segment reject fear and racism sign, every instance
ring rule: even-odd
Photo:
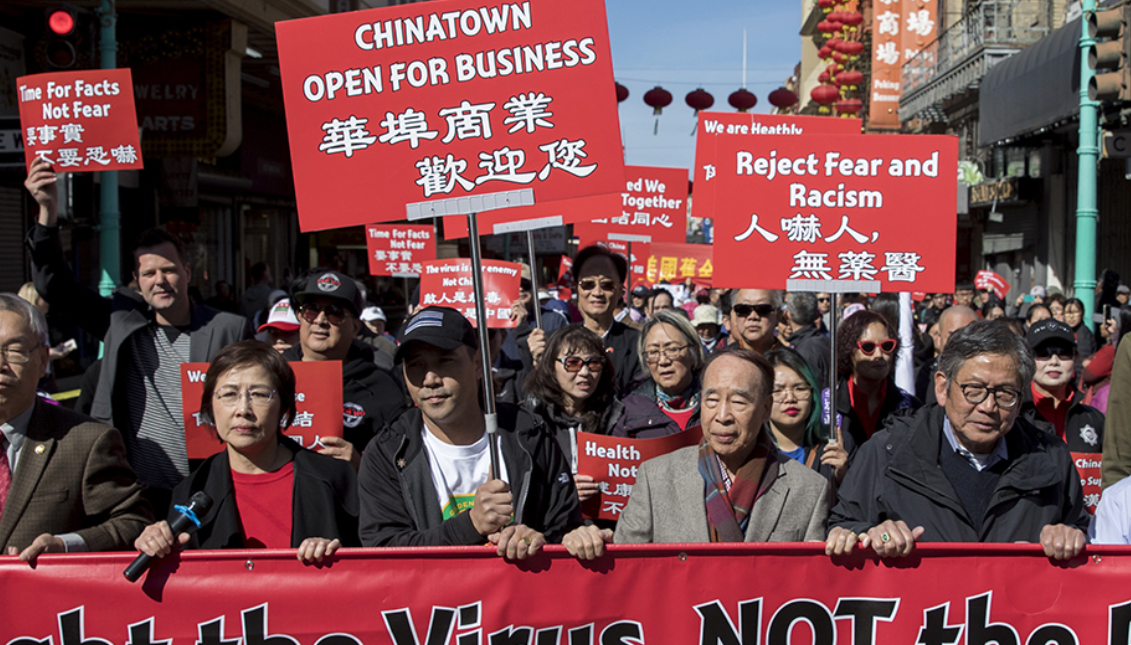
[[[464,315],[473,326],[477,326],[476,300],[473,285],[472,265],[470,259],[459,258],[424,262],[420,285],[420,305],[424,307],[436,305],[454,308]],[[513,328],[517,324],[511,317],[512,304],[519,298],[521,275],[521,266],[515,263],[492,260],[482,260],[483,297],[488,328]]]
[[[681,243],[686,241],[688,188],[687,169],[629,166],[625,170],[625,186],[617,212],[608,216],[593,219],[589,222],[575,225],[574,232],[579,237],[639,242],[668,242]]]
[[[922,135],[830,135],[815,136],[725,134],[712,137],[705,154],[695,160],[703,176],[695,188],[712,194],[713,212],[692,215],[714,217],[714,286],[822,291],[887,292],[911,291],[952,292],[954,285],[956,224],[957,137]],[[758,271],[750,271],[750,259],[757,258]]]
[[[392,220],[485,211],[621,190],[624,172],[604,4],[602,0],[494,2],[443,0],[281,22],[277,27],[281,73],[301,229],[307,231]]]
[[[16,84],[26,163],[29,168],[36,157],[44,157],[58,172],[80,172],[137,169],[143,168],[130,69],[111,69],[40,74],[16,78]]]
[[[367,225],[366,230],[366,241],[369,258],[369,273],[373,276],[408,277],[419,277],[424,262],[436,259],[436,248],[435,231],[434,226],[398,224],[392,225]]]

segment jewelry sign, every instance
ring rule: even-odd
[[[473,213],[622,190],[624,172],[604,4],[602,0],[494,2],[442,0],[283,22],[277,25],[281,73],[301,229],[307,231],[394,220]]]
[[[692,215],[715,217],[714,287],[869,292],[929,291],[950,293],[955,285],[957,137],[928,135],[822,135],[812,136],[768,135],[717,135],[707,155],[696,159],[697,170],[704,169],[704,181],[695,185],[712,194],[713,212]]]

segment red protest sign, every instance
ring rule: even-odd
[[[36,157],[43,156],[58,172],[79,172],[136,169],[143,168],[130,69],[112,69],[46,73],[16,78],[26,163],[29,168]]]
[[[467,258],[457,258],[424,262],[420,285],[421,306],[439,305],[457,309],[476,327],[477,320],[471,263]],[[521,266],[515,263],[483,259],[482,264],[483,296],[489,328],[514,328],[516,323],[510,317],[512,304],[519,298],[521,275]]]
[[[645,269],[645,277],[648,282],[654,284],[665,280],[673,284],[681,284],[690,279],[695,285],[709,288],[712,284],[713,269],[712,246],[699,244],[653,243],[650,247]]]
[[[469,3],[465,0],[443,0],[281,22],[276,26],[284,98],[301,229],[309,231],[380,221],[469,213],[619,191],[623,181],[623,163],[604,4],[598,0]]]
[[[390,225],[366,225],[366,241],[369,260],[369,271],[371,276],[418,277],[422,270],[422,263],[436,258],[436,248],[435,231],[433,226],[400,224]]]
[[[578,474],[590,476],[599,483],[600,493],[583,504],[583,514],[590,519],[617,520],[631,493],[639,465],[645,461],[687,446],[697,445],[703,437],[700,425],[686,431],[656,439],[636,439],[600,435],[582,432],[577,434],[577,460]]]
[[[590,221],[574,225],[575,234],[580,237],[639,242],[686,242],[688,179],[686,169],[636,166],[628,166],[624,169],[626,174],[625,192],[621,193],[618,209],[605,218],[590,217]]]
[[[587,221],[596,214],[619,212],[620,196],[616,194],[601,194],[570,199],[547,202],[530,206],[505,209],[478,214],[477,224],[480,234],[502,234],[520,231],[533,230]],[[463,216],[450,216],[443,218],[445,239],[449,240],[467,237],[468,233],[467,217]]]
[[[324,437],[343,437],[342,369],[340,361],[290,362],[296,378],[296,418],[285,434],[311,450],[322,446],[320,439]],[[208,363],[181,363],[182,408],[188,459],[203,459],[217,453],[224,445],[217,436],[213,424],[201,422],[200,409]]]
[[[1102,452],[1087,453],[1073,452],[1071,454],[1079,476],[1085,505],[1089,513],[1094,515],[1102,495],[1101,478]],[[1085,429],[1091,428],[1085,425]]]
[[[1004,300],[1006,295],[1012,286],[1000,275],[993,271],[987,270],[981,270],[976,274],[974,282],[977,289],[992,289],[998,298]]]
[[[859,119],[721,112],[700,112],[698,118],[694,175],[695,191],[692,217],[709,218],[714,217],[716,200],[714,187],[709,183],[718,171],[718,166],[714,160],[719,139],[739,137],[746,138],[770,135],[802,136],[816,134],[854,134],[860,132],[861,124]]]
[[[955,270],[957,137],[928,135],[865,136],[861,135],[781,136],[717,136],[707,158],[697,158],[696,165],[713,167],[715,174],[696,187],[715,194],[714,287],[866,292],[953,291]],[[758,271],[750,271],[751,258],[757,258]]]

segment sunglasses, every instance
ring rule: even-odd
[[[826,302],[830,302],[831,298],[827,297],[818,297],[817,300],[820,303]]]
[[[736,304],[732,306],[732,311],[742,318],[747,318],[753,313],[757,314],[759,318],[766,318],[775,312],[775,307],[770,304]]]
[[[586,359],[576,356],[566,356],[557,360],[564,366],[567,372],[574,373],[579,372],[583,366],[587,366],[590,372],[596,373],[601,371],[604,365],[604,357],[597,356]]]
[[[875,353],[877,346],[884,354],[891,354],[895,349],[897,345],[897,340],[889,338],[879,342],[869,341],[858,341],[857,346],[864,354],[869,355]]]
[[[594,290],[599,286],[601,291],[610,293],[615,291],[616,284],[613,280],[607,279],[599,280],[591,278],[588,278],[578,281],[578,286],[581,290],[590,291]]]
[[[308,323],[312,323],[318,318],[320,313],[325,313],[328,321],[333,325],[337,325],[350,314],[349,309],[333,303],[321,305],[316,303],[304,303],[299,310],[301,315]]]
[[[1075,354],[1074,350],[1061,346],[1039,346],[1033,350],[1035,358],[1045,360],[1055,356],[1062,360],[1066,360],[1073,359]]]

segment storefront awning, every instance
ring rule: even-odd
[[[1062,27],[991,69],[981,82],[979,93],[979,146],[986,146],[1023,135],[1057,123],[1078,113],[1080,98],[1080,48],[1081,25],[1078,19]]]

